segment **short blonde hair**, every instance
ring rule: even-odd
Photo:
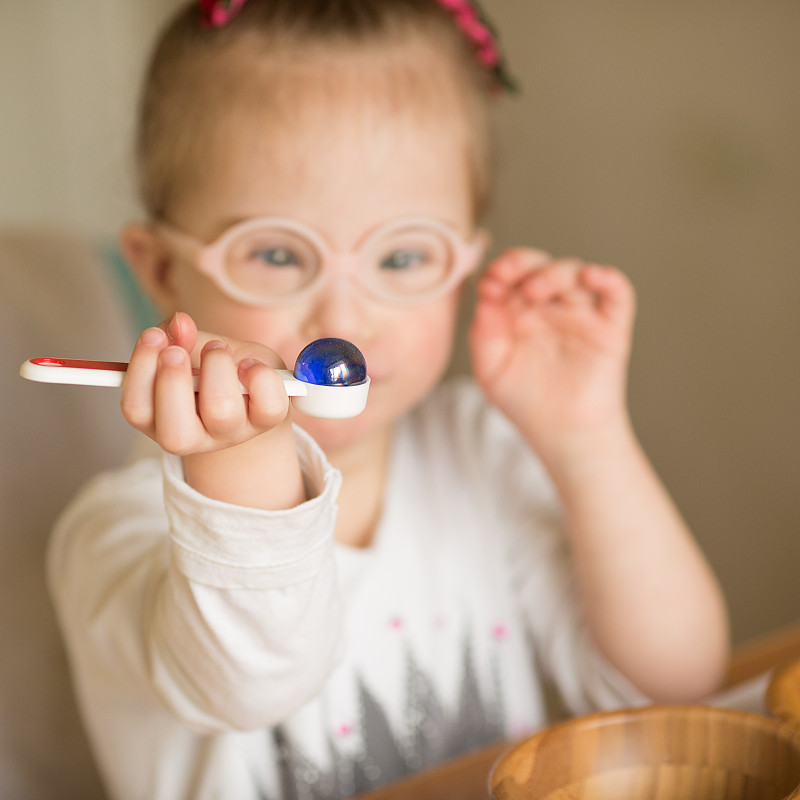
[[[221,28],[204,27],[196,1],[180,9],[157,43],[146,74],[140,108],[136,152],[140,193],[146,212],[154,218],[166,218],[185,195],[211,174],[214,154],[224,152],[234,128],[237,108],[252,108],[254,100],[261,109],[289,108],[286,77],[305,74],[305,88],[313,94],[315,81],[354,54],[365,54],[386,69],[362,69],[350,77],[350,90],[372,92],[369,101],[394,92],[394,102],[406,107],[423,106],[435,119],[447,115],[459,125],[473,192],[473,205],[476,221],[484,215],[490,195],[491,150],[490,109],[497,87],[489,71],[479,63],[473,47],[446,10],[433,0],[249,0],[235,19]],[[382,72],[384,81],[375,92]]]

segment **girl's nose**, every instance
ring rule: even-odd
[[[336,337],[346,339],[359,346],[370,342],[376,336],[378,317],[381,311],[353,277],[340,274],[325,284],[313,298],[305,320],[303,333],[310,340],[326,337]]]

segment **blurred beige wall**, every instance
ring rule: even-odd
[[[637,1],[487,0],[524,93],[505,104],[499,125],[502,143],[496,204],[491,217],[497,247],[523,242],[620,266],[632,277],[639,291],[640,311],[630,390],[634,419],[643,441],[722,580],[730,602],[737,641],[800,619],[800,484],[798,480],[800,387],[800,317],[795,307],[800,290],[800,2],[723,3],[716,0],[653,4]],[[0,26],[0,222],[32,221],[66,226],[98,237],[108,237],[135,211],[128,160],[130,118],[141,61],[153,31],[175,3],[146,0],[32,0],[26,4],[4,0]]]

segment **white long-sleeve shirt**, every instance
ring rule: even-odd
[[[543,469],[509,423],[488,406],[472,382],[461,379],[441,388],[397,427],[382,514],[372,547],[360,550],[333,543],[339,475],[310,438],[296,431],[309,500],[289,511],[265,511],[231,506],[202,496],[186,485],[178,458],[147,459],[94,479],[67,509],[55,531],[49,554],[49,579],[72,664],[77,693],[97,759],[114,800],[202,800],[213,798],[294,800],[348,797],[501,737],[518,737],[546,723],[542,686],[546,677],[555,683],[573,713],[637,702],[644,699],[594,651],[582,622],[556,497]]]

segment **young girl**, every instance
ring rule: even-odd
[[[489,109],[506,84],[495,37],[472,3],[462,0],[242,0],[189,6],[178,15],[159,43],[146,81],[139,141],[142,190],[150,222],[125,229],[122,242],[130,264],[169,322],[140,335],[122,391],[123,416],[165,452],[95,480],[67,510],[51,543],[49,574],[94,749],[113,798],[347,798],[492,740],[521,735],[545,723],[542,681],[553,680],[573,712],[645,701],[697,699],[714,690],[726,660],[726,615],[716,582],[634,438],[626,409],[625,378],[634,309],[633,289],[617,270],[519,248],[500,255],[481,276],[470,341],[474,377],[438,386],[450,356],[462,281],[477,267],[488,239],[479,226],[488,197]],[[293,410],[274,367],[291,366],[306,343],[325,336],[348,338],[364,353],[372,383],[366,410],[351,420],[320,420]],[[199,390],[192,389],[191,368],[200,369]]]

